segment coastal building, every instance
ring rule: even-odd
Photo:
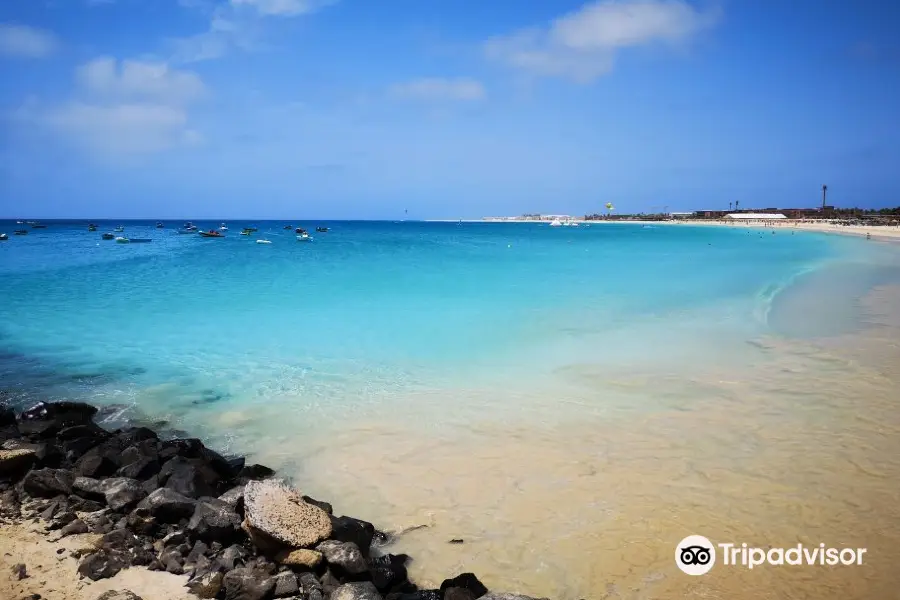
[[[735,220],[773,220],[788,219],[783,213],[732,213],[725,215],[725,218]]]

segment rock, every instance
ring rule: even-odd
[[[80,476],[75,478],[73,485],[74,491],[89,499],[106,501],[105,494],[106,487],[103,481],[88,477]]]
[[[173,439],[162,442],[159,452],[159,458],[161,462],[165,462],[172,458],[179,456],[184,458],[197,457],[203,445],[200,439],[188,438],[182,439]]]
[[[138,508],[145,508],[159,521],[165,523],[176,523],[184,518],[189,518],[194,512],[196,501],[181,494],[171,489],[159,488],[151,493],[139,503]]]
[[[327,502],[321,501],[316,500],[307,495],[303,495],[302,498],[304,501],[320,508],[331,516],[333,513],[333,508],[331,504]]]
[[[42,402],[19,415],[18,430],[25,436],[52,437],[65,428],[71,426],[89,424],[97,411],[95,407],[79,402],[66,402],[46,403]]]
[[[136,536],[130,531],[126,529],[116,529],[102,536],[101,547],[108,550],[124,550],[138,546],[140,542]]]
[[[110,590],[98,596],[96,600],[143,600],[141,597],[128,590]]]
[[[233,512],[231,506],[224,502],[213,498],[205,498],[197,503],[193,514],[187,526],[187,530],[195,537],[209,542],[216,541],[223,543],[230,543],[239,536],[241,520],[237,513]]]
[[[250,481],[246,486],[244,494],[246,524],[249,531],[292,548],[309,547],[329,537],[332,531],[330,516],[324,510],[303,501],[301,495],[283,482],[274,480]]]
[[[548,600],[546,599],[537,599],[527,596],[519,594],[511,593],[498,593],[489,593],[481,597],[481,600]]]
[[[232,510],[236,512],[240,511],[243,507],[243,499],[245,486],[241,485],[230,489],[219,497],[218,499],[231,507]]]
[[[143,508],[136,508],[128,514],[125,519],[126,523],[126,528],[139,535],[157,537],[159,530],[159,526],[155,518],[150,514],[149,509]]]
[[[183,574],[184,558],[177,548],[167,548],[160,553],[157,559],[161,564],[165,571],[178,575]]]
[[[126,448],[130,446],[135,445],[143,441],[155,441],[159,438],[155,432],[145,427],[131,427],[116,431],[113,435],[122,446]]]
[[[185,586],[194,594],[200,598],[207,599],[215,598],[219,593],[223,585],[224,576],[222,572],[216,571],[209,571],[196,574]]]
[[[311,599],[316,595],[320,598],[324,597],[324,592],[321,583],[314,574],[307,572],[298,574],[298,581],[302,594]]]
[[[108,514],[109,510],[107,509],[103,509],[101,510],[81,515],[81,520],[86,524],[92,533],[108,533],[105,531],[100,531],[106,526],[111,524]]]
[[[442,600],[443,596],[442,592],[439,590],[419,590],[412,592],[391,594],[387,596],[387,600]]]
[[[118,469],[120,465],[120,455],[118,449],[110,445],[105,444],[101,444],[87,451],[76,461],[75,468],[76,473],[82,476],[95,478],[112,476]]]
[[[154,491],[160,487],[158,474],[148,477],[142,484],[142,488],[147,495],[151,494]]]
[[[32,449],[27,449],[23,448],[12,450],[0,450],[0,476],[16,476],[25,472],[37,461],[36,452]]]
[[[186,542],[187,538],[186,534],[182,531],[176,531],[167,535],[162,539],[162,543],[163,547],[177,546]]]
[[[104,482],[104,494],[107,505],[112,509],[117,511],[135,504],[146,496],[140,482],[134,479],[120,477],[109,479]]]
[[[185,564],[196,564],[209,550],[208,546],[202,541],[198,541],[194,545],[185,559]]]
[[[223,579],[223,586],[225,590],[225,600],[262,600],[268,597],[273,593],[275,586],[275,578],[258,570],[247,568],[236,568],[225,575]]]
[[[262,480],[273,476],[276,473],[271,469],[262,465],[254,464],[242,468],[237,477],[240,482],[245,484],[254,480]]]
[[[443,600],[476,600],[477,596],[470,590],[463,588],[455,587],[451,587],[444,590]]]
[[[65,510],[56,514],[50,521],[47,527],[50,530],[58,530],[69,524],[77,520],[77,516],[73,511]]]
[[[327,540],[316,547],[317,551],[321,552],[327,562],[331,567],[335,567],[337,572],[340,574],[351,576],[358,576],[368,571],[368,565],[360,550],[357,545],[351,542],[341,542],[333,540]]]
[[[12,426],[16,426],[16,418],[15,413],[12,408],[4,405],[0,405],[0,427]]]
[[[72,488],[75,478],[74,474],[70,471],[59,469],[44,468],[30,471],[25,477],[23,481],[23,489],[32,496],[39,497],[53,497],[62,494],[66,496],[72,494]]]
[[[470,573],[463,573],[454,578],[445,580],[440,587],[442,592],[449,588],[462,588],[470,591],[478,598],[488,593],[488,589],[480,582],[474,574]]]
[[[335,574],[330,571],[332,570],[326,570],[324,574],[320,577],[320,581],[323,591],[326,596],[330,596],[342,583]]]
[[[20,516],[20,508],[21,508],[18,494],[15,489],[11,489],[4,492],[0,493],[0,517],[17,518]]]
[[[121,557],[118,553],[101,550],[84,556],[81,560],[78,567],[78,572],[83,576],[95,581],[106,578],[113,577],[126,566]]]
[[[187,497],[196,498],[207,496],[216,498],[217,494],[214,485],[219,479],[218,475],[211,469],[199,462],[191,461],[180,456],[176,456],[164,464],[160,472],[160,483],[164,482],[165,487],[173,490]]]
[[[19,563],[12,566],[12,571],[13,575],[16,580],[20,580],[24,579],[28,577],[26,564]]]
[[[73,535],[88,533],[90,528],[80,519],[76,519],[63,527],[60,532],[62,538]]]
[[[109,436],[108,432],[92,422],[80,424],[66,427],[60,430],[54,437],[59,440],[66,441],[80,439],[84,438],[97,440],[96,444]]]
[[[332,532],[329,538],[338,541],[355,543],[362,553],[364,557],[368,558],[370,554],[370,550],[375,534],[375,528],[371,523],[350,517],[344,516],[339,517],[331,517]]]
[[[160,466],[157,460],[149,457],[143,457],[131,463],[120,468],[117,472],[118,476],[141,480],[145,480],[152,476],[157,474],[160,470]]]
[[[83,512],[90,513],[104,509],[104,505],[97,501],[86,499],[80,496],[73,494],[68,499],[70,508],[78,512]],[[76,491],[75,486],[73,486],[73,490]],[[78,478],[76,478],[77,483]]]
[[[249,552],[241,546],[235,545],[231,545],[223,551],[221,555],[218,559],[218,563],[226,570],[230,570],[243,565],[245,560],[249,557]]]
[[[324,558],[322,553],[314,550],[304,549],[297,549],[280,552],[276,557],[277,562],[284,565],[297,568],[306,568],[312,570],[319,566]]]
[[[394,555],[389,554],[371,559],[370,564],[371,569],[370,574],[373,583],[380,592],[385,593],[393,590],[398,586],[402,586],[408,582],[408,576],[406,565],[409,560],[408,556],[404,554]]]
[[[275,578],[274,598],[284,598],[291,597],[299,593],[300,591],[299,583],[297,577],[293,572],[286,572],[278,573]]]
[[[358,582],[344,584],[333,591],[329,600],[381,600],[381,596],[375,587],[371,582]]]

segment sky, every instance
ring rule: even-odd
[[[734,200],[746,208],[818,206],[822,184],[828,184],[829,204],[871,207],[900,206],[900,2],[865,0],[530,0],[0,0],[0,217],[61,218],[460,218],[540,212],[574,214],[601,212],[608,201],[621,213],[724,209]]]

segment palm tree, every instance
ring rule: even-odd
[[[729,202],[729,211],[733,210],[732,209],[733,202]]]
[[[737,211],[738,211],[739,207],[739,201],[736,200],[734,203],[734,210]]]
[[[610,216],[611,211],[614,210],[614,206],[611,202],[607,202],[605,206],[605,207],[607,211],[607,218],[611,217]]]

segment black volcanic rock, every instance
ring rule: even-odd
[[[182,519],[189,518],[194,512],[196,501],[181,494],[171,489],[159,488],[150,494],[139,503],[138,507],[147,509],[158,521],[165,523],[177,523]]]
[[[464,573],[453,578],[445,580],[440,587],[441,591],[445,591],[449,588],[461,588],[470,591],[478,598],[488,593],[488,589],[480,582],[474,574],[470,573]]]
[[[213,498],[204,498],[197,502],[194,512],[187,526],[188,532],[194,537],[208,542],[217,541],[223,544],[229,544],[237,539],[242,531],[240,527],[241,519],[237,513],[233,511],[231,506],[224,502]]]
[[[113,577],[126,566],[125,562],[119,553],[105,550],[101,550],[84,556],[81,560],[78,567],[78,572],[83,576],[95,581],[106,578]]]
[[[75,476],[71,471],[59,469],[44,468],[30,471],[25,477],[23,481],[23,489],[29,494],[36,497],[54,497],[61,494],[66,495],[71,494]]]
[[[67,402],[45,403],[41,402],[21,414],[18,423],[18,429],[24,436],[47,437],[52,437],[65,428],[77,425],[89,425],[97,411],[95,407],[79,402]]]
[[[217,497],[216,485],[220,479],[217,473],[201,461],[196,459],[192,460],[177,456],[165,462],[159,474],[161,482],[164,486],[190,498],[199,498],[204,496]]]
[[[223,579],[223,584],[225,591],[225,600],[263,600],[271,595],[274,591],[276,582],[274,578],[264,571],[244,567],[234,569],[226,574]]]
[[[374,525],[365,521],[345,516],[335,517],[331,516],[332,532],[329,539],[352,543],[356,545],[362,553],[365,558],[369,557],[372,544],[375,533]]]

